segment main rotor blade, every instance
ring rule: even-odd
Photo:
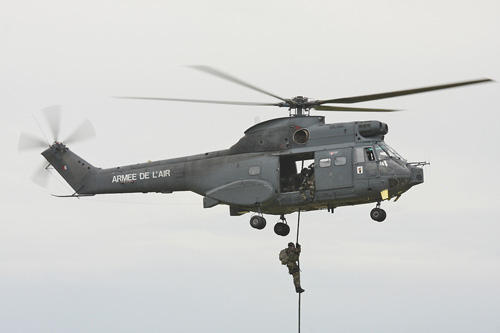
[[[218,77],[232,82],[238,84],[267,95],[278,99],[288,103],[291,101],[289,100],[273,94],[255,86],[245,82],[230,75],[222,72],[213,68],[206,66],[198,65],[193,66],[187,66],[199,70]]]
[[[481,83],[494,81],[490,79],[480,79],[478,80],[468,81],[434,86],[412,89],[391,92],[375,94],[358,96],[325,100],[320,100],[318,104],[335,103],[355,103],[367,101],[376,100],[394,97],[400,96],[420,93],[432,91],[436,90],[447,89],[462,86]]]
[[[60,127],[61,111],[61,107],[57,105],[55,106],[51,106],[43,109],[42,111],[44,114],[48,124],[52,132],[53,137],[52,139],[56,141],[57,141],[59,134]]]
[[[96,137],[96,133],[93,126],[87,118],[78,128],[74,130],[72,134],[70,134],[68,138],[64,141],[66,144],[70,143],[74,143],[78,141],[83,141],[94,138]]]
[[[127,99],[131,99],[152,100],[175,101],[186,102],[203,103],[218,104],[239,105],[262,106],[280,106],[280,103],[268,103],[252,102],[230,101],[207,100],[197,99],[190,99],[168,98],[145,97],[144,97],[117,97],[115,98]]]
[[[18,151],[24,151],[28,150],[45,148],[46,149],[49,145],[48,143],[41,139],[30,135],[24,132],[20,135],[18,146]]]
[[[358,112],[392,112],[399,111],[401,110],[390,109],[386,109],[366,108],[359,108],[347,107],[327,106],[323,106],[322,105],[313,107],[315,110],[326,111],[338,111],[343,112],[341,111],[353,112],[351,111]]]

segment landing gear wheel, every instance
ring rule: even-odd
[[[265,218],[261,216],[255,215],[256,216],[252,216],[250,220],[250,224],[253,228],[261,230],[262,229],[266,226],[266,222]]]
[[[282,236],[286,236],[288,235],[290,231],[290,227],[286,224],[282,222],[278,222],[275,226],[274,228],[274,232],[278,235]]]
[[[370,213],[370,217],[374,220],[378,222],[383,222],[386,218],[387,214],[386,214],[385,210],[384,210],[380,208],[373,208]]]

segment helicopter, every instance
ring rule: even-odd
[[[231,217],[251,212],[250,225],[256,229],[263,229],[267,224],[264,214],[277,215],[279,219],[274,228],[276,235],[285,236],[291,232],[284,215],[300,211],[325,210],[333,213],[338,207],[372,203],[376,205],[370,212],[370,216],[374,221],[383,222],[388,214],[381,207],[381,202],[393,199],[397,201],[409,189],[424,182],[423,168],[428,162],[409,162],[383,141],[388,132],[388,124],[375,120],[325,124],[325,117],[310,115],[311,110],[350,112],[392,112],[398,110],[332,106],[324,104],[349,104],[395,97],[488,82],[493,80],[484,79],[360,96],[320,100],[299,96],[285,99],[216,69],[206,66],[190,66],[195,69],[254,90],[281,101],[274,103],[267,103],[190,99],[145,97],[122,97],[118,98],[257,106],[272,106],[288,109],[290,115],[261,122],[247,129],[241,139],[227,149],[195,155],[103,169],[96,167],[69,149],[63,141],[58,141],[59,110],[48,108],[45,113],[56,140],[46,148],[47,143],[41,142],[45,149],[41,154],[74,190],[74,194],[59,197],[79,197],[118,193],[171,193],[179,191],[191,191],[203,196],[203,208],[209,208],[219,205],[228,205]],[[33,146],[31,137],[20,135],[19,149]],[[74,138],[85,137],[84,125],[75,132]]]

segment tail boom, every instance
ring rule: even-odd
[[[87,195],[113,193],[161,192],[166,193],[186,190],[184,178],[184,170],[183,163],[165,163],[169,161],[152,162],[106,169],[97,168],[92,165],[76,154],[71,151],[62,143],[57,142],[41,153],[47,160],[66,181],[78,195]]]

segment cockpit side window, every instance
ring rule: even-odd
[[[390,157],[389,153],[379,146],[378,147],[377,145],[376,150],[379,160],[390,159]]]
[[[375,156],[374,151],[372,147],[366,147],[368,148],[364,148],[366,159],[368,161],[375,161]]]
[[[398,159],[402,161],[406,161],[402,156],[398,154],[395,150],[383,142],[379,142],[377,148],[376,146],[376,151],[380,160],[385,159],[394,158]]]

